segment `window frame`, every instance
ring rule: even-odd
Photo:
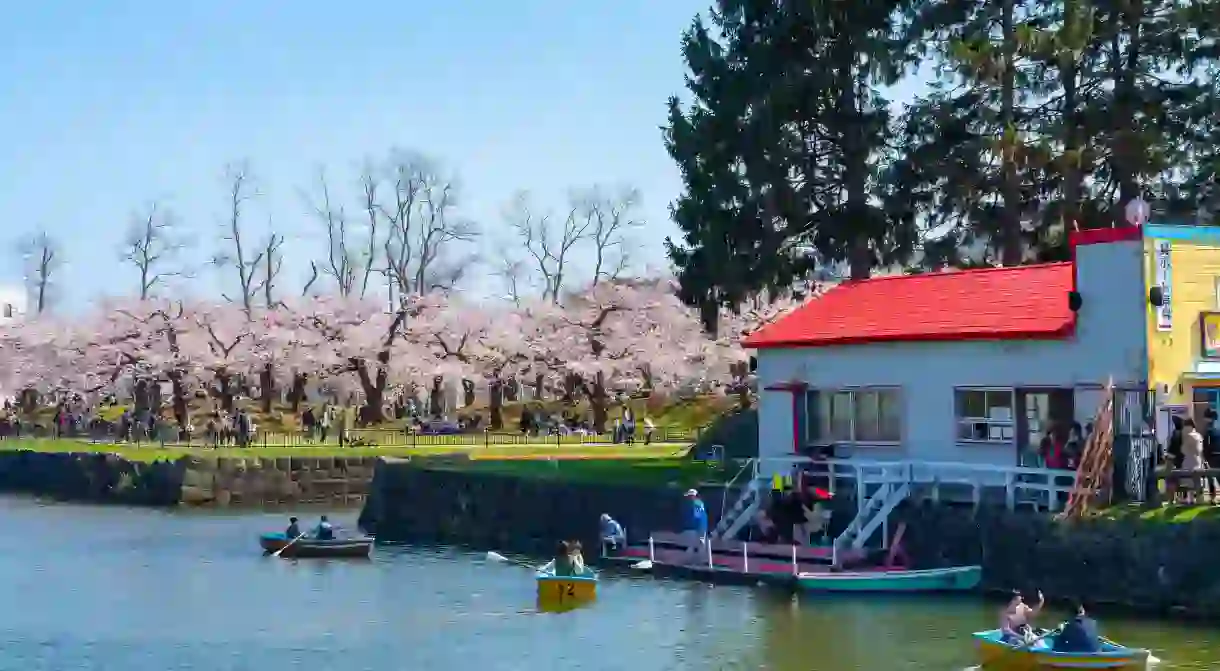
[[[806,393],[806,413],[810,408],[809,397],[814,397],[813,416],[807,421],[806,438],[807,444],[825,445],[898,447],[903,444],[905,436],[904,395],[902,387],[898,385],[867,385],[818,388],[810,388]],[[894,440],[858,440],[856,427],[857,415],[857,393],[877,393],[892,392],[895,397],[899,411],[898,416],[898,437]],[[849,431],[851,438],[847,440],[836,439],[830,434],[829,426],[823,426],[821,409],[822,397],[833,397],[840,394],[849,394]],[[881,415],[879,406],[876,411],[879,419]]]
[[[983,387],[961,386],[954,386],[953,391],[953,436],[956,444],[1006,446],[1015,445],[1017,440],[1017,400],[1015,387],[1001,387],[987,386]],[[986,394],[1007,394],[1009,402],[1010,420],[993,420],[987,417],[973,417],[958,414],[958,399],[960,393],[984,393],[984,406],[988,408]],[[991,426],[1007,426],[1012,428],[1011,439],[987,439],[961,438],[960,433],[961,427],[965,424],[980,424],[987,424],[989,435]]]

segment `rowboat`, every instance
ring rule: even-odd
[[[1102,638],[1102,652],[1094,653],[1054,652],[1052,644],[1053,635],[1037,641],[1029,647],[1014,646],[1003,642],[1000,629],[973,633],[978,648],[980,665],[984,668],[1008,671],[1036,671],[1054,669],[1117,669],[1126,670],[1145,669],[1149,663],[1150,651],[1146,649],[1129,648]]]
[[[975,589],[981,581],[981,565],[918,570],[877,570],[826,572],[802,572],[797,575],[798,588],[806,591],[827,592],[908,592],[967,591]]]
[[[370,554],[374,539],[367,537],[359,538],[322,540],[311,538],[301,538],[295,541],[281,532],[260,535],[260,545],[266,553],[273,553],[282,549],[281,556],[293,558],[367,558]]]
[[[539,610],[547,612],[563,612],[596,601],[598,576],[593,570],[586,568],[582,575],[574,576],[557,576],[553,572],[540,570],[536,573],[537,603]]]

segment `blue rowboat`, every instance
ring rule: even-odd
[[[1095,653],[1055,652],[1053,648],[1053,634],[1034,643],[1028,647],[1014,646],[1003,641],[1000,629],[973,633],[979,655],[979,661],[982,668],[1009,671],[1036,671],[1058,669],[1117,669],[1130,671],[1147,668],[1150,658],[1150,650],[1131,648],[1103,639],[1102,651]]]
[[[922,570],[878,570],[800,573],[796,578],[799,588],[806,591],[827,592],[911,592],[968,591],[977,588],[981,580],[982,566],[961,566]]]

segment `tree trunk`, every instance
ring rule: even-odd
[[[293,377],[292,387],[289,396],[289,402],[292,412],[295,414],[300,412],[300,406],[306,395],[307,374],[303,373],[296,373]]]
[[[187,401],[185,386],[180,372],[175,371],[170,373],[170,377],[172,388],[172,404],[176,422],[180,428],[184,428],[190,423],[189,408]]]
[[[1001,79],[1000,101],[1001,105],[1001,135],[1004,146],[1001,190],[1005,204],[1001,211],[1000,258],[1004,266],[1017,266],[1023,261],[1023,253],[1021,235],[1021,215],[1022,207],[1018,173],[1016,164],[1018,139],[1017,135],[1015,111],[1016,86],[1015,79],[1015,61],[1017,49],[1017,38],[1015,24],[1015,0],[1002,0],[1001,17],[1001,29],[1002,51],[1004,64]]]
[[[596,374],[590,400],[593,419],[593,428],[595,433],[600,434],[605,432],[605,427],[608,413],[607,408],[607,396],[605,386],[604,374],[600,372]]]
[[[503,400],[509,402],[518,402],[520,395],[520,383],[518,379],[514,377],[507,380],[502,383],[502,388]]]
[[[429,396],[429,415],[432,417],[438,417],[443,415],[443,377],[438,375],[433,377],[431,390]]]
[[[352,359],[351,364],[353,369],[356,373],[364,394],[364,403],[360,412],[364,424],[374,424],[384,421],[384,417],[382,404],[386,379],[386,374],[383,368],[379,367],[375,376],[370,376],[366,362],[362,359]]]
[[[564,376],[563,391],[563,395],[562,400],[564,404],[571,405],[575,403],[575,396],[578,388],[582,381],[579,375],[569,373]]]
[[[262,413],[270,415],[272,408],[272,403],[275,391],[276,391],[273,372],[273,364],[267,363],[260,371],[260,394]]]
[[[541,373],[537,373],[535,377],[534,385],[535,395],[534,400],[539,401],[543,400],[544,394],[544,375]]]
[[[217,393],[219,397],[223,411],[228,413],[233,411],[235,406],[234,399],[234,382],[228,372],[223,369],[219,369],[215,374],[217,382]]]
[[[505,382],[497,377],[489,381],[489,423],[491,430],[501,430],[503,427],[502,404],[503,406],[503,393],[505,389]]]
[[[463,402],[464,407],[469,407],[475,404],[476,398],[476,387],[474,381],[469,379],[463,379],[462,383],[464,395]]]

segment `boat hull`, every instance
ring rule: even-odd
[[[1114,669],[1128,671],[1147,668],[1149,651],[1145,649],[1128,648],[1108,641],[1104,642],[1102,653],[1069,653],[1053,651],[1051,644],[1045,639],[1028,648],[1016,648],[1001,641],[999,630],[974,633],[980,667],[1005,671],[1035,671],[1065,669]]]
[[[266,534],[260,537],[260,547],[267,553],[273,553],[282,550],[281,556],[292,558],[369,558],[374,540],[370,538],[321,540],[304,538],[294,541],[283,534]]]
[[[981,566],[963,566],[937,569],[913,570],[891,570],[802,573],[797,576],[797,585],[802,591],[821,592],[924,592],[969,591],[977,588],[981,580]]]
[[[540,572],[536,573],[537,606],[539,610],[546,612],[564,612],[596,601],[598,578],[591,570],[588,575],[578,576],[558,576],[548,573]]]

